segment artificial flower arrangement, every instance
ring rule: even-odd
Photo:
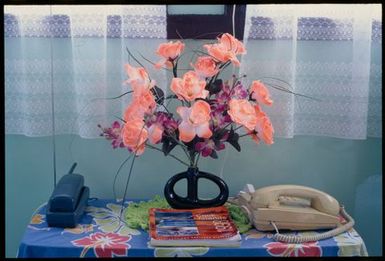
[[[124,111],[122,122],[115,121],[110,128],[104,128],[99,125],[105,138],[112,141],[113,148],[126,148],[136,156],[143,154],[146,148],[158,150],[174,158],[191,169],[197,169],[199,157],[205,157],[218,158],[217,152],[225,149],[227,143],[231,145],[240,152],[239,138],[250,136],[257,144],[262,141],[269,145],[273,144],[274,129],[268,116],[263,110],[263,106],[271,106],[273,102],[264,83],[259,80],[254,80],[250,86],[244,86],[241,81],[244,76],[237,78],[234,74],[230,80],[223,81],[219,76],[227,66],[231,65],[239,67],[240,63],[237,56],[247,53],[243,43],[228,33],[224,33],[218,38],[216,43],[202,45],[205,50],[191,65],[191,70],[186,71],[182,76],[178,76],[178,63],[186,45],[182,41],[177,41],[160,44],[156,52],[162,59],[153,65],[158,69],[164,69],[172,71],[173,75],[170,86],[172,94],[166,97],[144,67],[135,67],[129,64],[124,64],[129,79],[124,83],[130,84],[131,90],[126,93],[133,93],[131,102]],[[176,109],[176,113],[171,113],[165,102],[170,99],[176,99],[181,104]],[[188,162],[171,153],[176,146],[181,146]],[[180,208],[193,205],[185,205],[181,204]],[[240,130],[245,132],[239,135]]]

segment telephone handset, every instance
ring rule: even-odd
[[[239,205],[248,214],[250,222],[259,230],[264,231],[276,230],[274,238],[279,241],[296,243],[319,240],[337,235],[353,227],[354,221],[344,210],[335,198],[319,190],[303,186],[293,185],[278,185],[265,187],[255,190],[251,184],[247,184],[244,191],[240,191],[236,198],[229,198],[229,202]],[[332,230],[309,237],[280,235],[278,229],[302,230],[327,229],[332,228]],[[339,213],[349,222],[343,225],[340,222]]]
[[[73,173],[77,163],[74,163],[71,168],[68,174],[66,174],[60,179],[48,201],[46,213],[47,224],[52,227],[76,227],[80,219],[83,215],[89,196],[89,188],[84,185],[84,178],[82,175]]]

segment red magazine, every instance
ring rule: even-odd
[[[150,243],[154,246],[240,246],[241,238],[236,226],[231,219],[227,207],[221,206],[220,207],[193,209],[167,209],[151,208],[149,211],[150,233],[151,239]]]

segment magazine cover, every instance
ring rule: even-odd
[[[229,239],[239,234],[237,228],[230,218],[227,208],[223,206],[218,207],[197,209],[180,210],[172,209],[165,209],[153,208],[149,210],[150,224],[150,235],[153,240],[193,240],[200,239],[204,240]]]

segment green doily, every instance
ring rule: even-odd
[[[249,218],[248,217],[239,206],[230,203],[226,203],[225,205],[228,209],[231,217],[234,222],[236,225],[240,233],[244,233],[246,232],[252,228],[252,226],[249,222]]]
[[[126,208],[125,213],[125,218],[127,225],[131,228],[136,229],[141,228],[148,231],[148,225],[149,215],[148,213],[150,208],[171,208],[165,199],[160,197],[161,196],[157,195],[152,200],[146,201],[142,201],[138,203],[132,203]],[[248,221],[248,218],[241,208],[233,204],[226,203],[225,205],[228,209],[231,217],[238,229],[240,233],[244,233],[248,231],[251,227]]]

